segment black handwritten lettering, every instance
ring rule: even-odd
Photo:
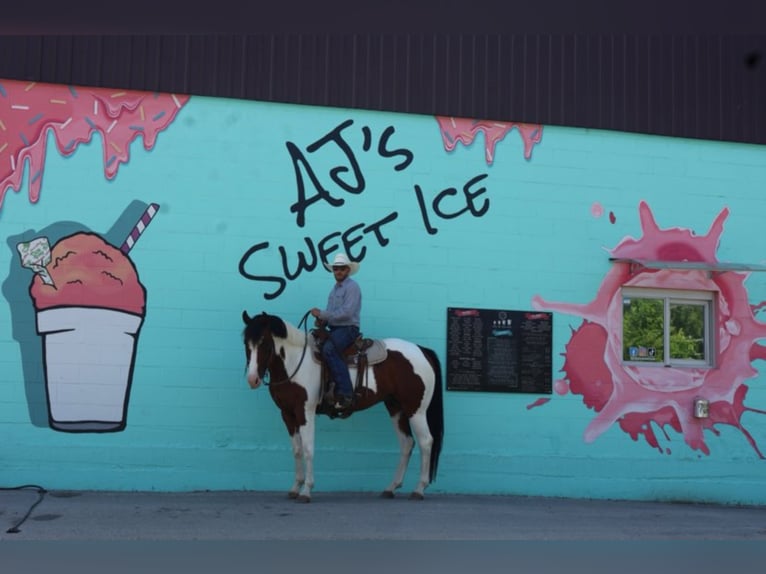
[[[442,219],[450,219],[458,216],[468,210],[467,207],[459,211],[452,213],[446,213],[440,207],[445,198],[457,195],[457,189],[453,187],[442,190],[432,201],[432,206],[435,213]]]
[[[305,250],[298,250],[295,255],[297,263],[291,268],[288,258],[288,252],[285,246],[278,246],[277,250],[280,256],[283,276],[265,275],[255,275],[246,271],[245,266],[256,252],[263,251],[269,247],[269,242],[262,242],[250,248],[240,260],[239,269],[241,275],[249,280],[272,282],[277,284],[278,288],[271,292],[264,293],[264,298],[268,300],[278,297],[284,290],[288,281],[295,281],[304,272],[312,272],[320,262],[327,262],[332,254],[339,249],[341,242],[344,249],[351,259],[355,261],[361,261],[366,255],[366,246],[360,244],[366,236],[373,234],[380,245],[384,246],[390,241],[381,234],[381,228],[397,218],[398,214],[394,212],[371,224],[360,223],[353,225],[344,231],[333,231],[317,241],[309,237],[304,237]]]
[[[375,235],[375,236],[378,241],[379,245],[384,247],[389,243],[389,239],[383,236],[380,231],[381,227],[395,220],[398,216],[398,212],[392,212],[392,213],[375,223],[368,226],[363,229],[364,233],[369,233],[371,230]]]
[[[480,217],[486,213],[489,208],[489,199],[484,200],[482,207],[478,209],[474,209],[474,199],[488,190],[484,186],[474,193],[470,191],[470,186],[488,176],[486,173],[475,177],[467,182],[463,187],[463,194],[465,198],[464,208],[448,213],[441,207],[442,203],[447,197],[457,195],[457,190],[453,186],[442,191],[434,198],[433,203],[434,213],[443,219],[453,219],[462,215],[469,210],[474,217]]]
[[[290,211],[297,214],[296,222],[299,227],[304,227],[305,223],[305,212],[308,207],[318,201],[323,200],[335,207],[343,205],[344,199],[333,197],[328,190],[323,187],[310,165],[306,160],[302,153],[293,143],[289,141],[285,143],[292,159],[295,172],[298,189],[298,200],[290,207]],[[317,194],[308,199],[306,196],[305,187],[300,166],[305,170],[315,189]]]
[[[351,235],[359,229],[364,228],[364,222],[351,227],[343,233],[342,237],[344,248],[344,250],[353,261],[360,261],[363,259],[366,252],[366,247],[362,247],[358,255],[352,255],[352,247],[357,243],[363,239],[363,235],[358,235],[352,238]]]
[[[486,192],[486,188],[482,187],[474,193],[470,191],[471,186],[481,180],[487,177],[487,174],[481,174],[468,181],[463,187],[463,194],[465,197],[465,207],[449,214],[440,207],[445,197],[458,195],[456,188],[448,188],[439,193],[433,201],[432,204],[434,211],[438,216],[444,219],[450,219],[458,217],[469,210],[474,217],[481,217],[489,210],[489,199],[485,200],[481,208],[475,210],[474,203],[474,199]]]
[[[327,143],[334,142],[341,149],[348,159],[354,174],[356,182],[349,184],[339,177],[339,174],[348,172],[350,168],[343,166],[339,166],[330,170],[330,176],[337,185],[346,191],[355,194],[359,194],[363,192],[365,188],[365,181],[354,153],[350,146],[341,135],[342,131],[353,124],[353,120],[347,120],[338,126],[330,132],[306,148],[309,153],[315,152]]]
[[[469,212],[476,217],[481,217],[489,211],[490,204],[489,199],[485,199],[480,207],[476,208],[475,199],[486,192],[486,188],[482,187],[475,191],[471,189],[475,184],[486,178],[489,174],[480,174],[467,181],[463,187],[464,202],[458,204],[464,207],[449,213],[443,205],[448,198],[454,198],[458,196],[458,188],[450,187],[444,189],[436,195],[431,204],[434,214],[443,219],[452,219]],[[425,198],[422,190],[416,183],[415,191],[426,231],[432,235],[438,233],[438,228],[431,225]]]
[[[363,142],[362,149],[366,152],[371,149],[372,139],[371,131],[369,127],[365,126],[362,128],[363,138]]]
[[[299,277],[303,270],[311,271],[317,266],[317,258],[315,249],[312,240],[308,237],[304,237],[304,241],[308,248],[311,261],[310,263],[303,253],[299,251],[297,255],[298,262],[296,271],[292,274],[288,268],[287,251],[282,245],[278,249],[282,259],[283,270],[286,277],[291,281]]]
[[[299,227],[304,227],[306,219],[306,209],[318,201],[324,201],[333,207],[341,207],[346,201],[342,198],[333,196],[330,191],[322,183],[306,157],[293,142],[287,141],[286,146],[292,160],[296,178],[298,197],[296,202],[290,207],[290,211],[296,214],[296,222]],[[349,165],[338,165],[329,169],[329,176],[336,186],[345,191],[354,194],[360,194],[365,190],[366,184],[365,179],[353,150],[341,133],[353,124],[353,120],[346,120],[329,132],[306,147],[306,152],[312,154],[328,144],[335,144],[345,156]],[[389,141],[395,132],[394,126],[388,126],[381,135],[378,141],[378,154],[384,158],[403,158],[394,167],[395,171],[403,171],[413,162],[414,154],[406,148],[389,149]],[[369,126],[363,126],[361,131],[363,136],[362,148],[365,152],[371,150],[373,137]],[[316,193],[310,196],[307,195],[303,171],[313,186]],[[349,180],[342,176],[353,172],[353,178]]]
[[[490,205],[489,199],[485,200],[482,207],[478,210],[474,209],[474,199],[487,191],[486,187],[482,187],[474,192],[470,191],[470,187],[488,177],[488,174],[479,174],[466,183],[463,188],[465,194],[468,200],[468,204],[472,215],[476,217],[482,217],[488,212]]]
[[[381,157],[388,158],[399,156],[403,156],[405,159],[393,168],[397,171],[401,171],[407,168],[412,162],[414,158],[414,154],[410,150],[401,148],[393,150],[388,150],[386,146],[390,137],[394,134],[395,130],[393,126],[390,126],[385,129],[380,139],[378,147],[378,152]]]
[[[305,245],[289,258],[287,246],[277,246],[281,264],[281,275],[256,275],[245,270],[254,255],[269,248],[269,242],[257,243],[245,253],[239,263],[239,273],[247,279],[276,284],[276,289],[262,294],[266,300],[277,298],[284,290],[288,282],[297,280],[303,272],[311,272],[321,263],[327,264],[334,252],[342,250],[354,261],[362,261],[367,255],[366,238],[371,237],[383,248],[391,242],[386,226],[398,219],[398,212],[394,211],[372,223],[357,223],[342,231],[334,231],[317,240],[307,236],[302,239]],[[414,184],[414,191],[424,226],[428,234],[435,235],[440,230],[431,222],[437,219],[450,220],[469,213],[475,217],[483,217],[489,210],[490,200],[483,196],[488,190],[480,184],[489,174],[479,174],[466,181],[462,187],[447,187],[428,198],[420,185]],[[296,214],[297,226],[305,226],[307,208],[323,200],[331,207],[339,207],[345,204],[345,199],[335,196],[326,188],[303,152],[294,143],[287,141],[286,146],[292,160],[297,184],[297,200],[289,209]],[[348,193],[359,194],[365,190],[365,179],[353,150],[343,135],[343,131],[353,125],[353,120],[347,120],[305,148],[306,154],[312,154],[333,143],[345,156],[348,165],[337,165],[326,171],[335,186]],[[402,171],[412,164],[415,155],[409,149],[389,147],[396,128],[388,125],[377,140],[377,152],[381,158],[397,158],[394,171]],[[369,126],[362,126],[361,150],[368,152],[373,148],[375,137]],[[313,195],[307,195],[307,186],[313,186]]]
[[[283,278],[275,276],[262,276],[249,273],[244,269],[249,260],[255,253],[269,247],[269,242],[263,242],[253,246],[247,250],[240,260],[238,268],[241,275],[249,280],[273,282],[278,284],[279,286],[275,291],[264,293],[264,298],[268,300],[274,299],[282,293],[286,286],[286,282]]]
[[[438,232],[438,228],[431,226],[429,219],[427,207],[425,201],[422,190],[419,185],[415,184],[414,188],[424,225],[426,230],[428,234],[433,235]]]
[[[321,239],[318,243],[319,256],[322,262],[326,262],[329,260],[331,255],[338,249],[339,245],[336,242],[328,243],[336,238],[341,236],[341,232],[333,232]]]

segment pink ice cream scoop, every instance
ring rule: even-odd
[[[146,291],[139,281],[136,270],[131,260],[120,250],[109,244],[96,234],[81,232],[62,239],[51,250],[50,262],[46,267],[53,284],[47,284],[41,275],[36,273],[29,290],[38,311],[51,308],[75,306],[114,309],[143,316],[145,312]]]

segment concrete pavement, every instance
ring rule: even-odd
[[[357,540],[485,540],[526,541],[543,540],[583,541],[592,540],[634,541],[639,540],[766,540],[766,507],[744,507],[695,504],[544,498],[515,496],[428,494],[424,501],[409,500],[404,493],[393,500],[383,499],[373,492],[316,492],[310,504],[289,500],[284,493],[240,491],[175,493],[153,492],[52,491],[40,493],[33,489],[0,490],[0,541],[240,540],[307,541]],[[18,524],[17,532],[7,532]]]
[[[392,572],[454,574],[675,574],[679,572],[761,574],[766,560],[766,507],[741,507],[709,505],[429,493],[424,501],[410,500],[404,496],[390,501],[370,492],[316,492],[309,505],[289,500],[283,492],[192,492],[188,493],[60,491],[38,492],[33,489],[0,491],[0,572],[46,572],[116,574],[169,574],[240,574],[294,572],[388,574]]]

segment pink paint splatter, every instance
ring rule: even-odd
[[[594,202],[591,207],[591,212],[592,216],[596,218],[600,218],[603,214],[604,213],[604,209],[602,205],[598,202]]]
[[[189,96],[97,88],[72,87],[15,81],[3,81],[0,85],[0,209],[8,187],[19,190],[26,162],[29,167],[29,198],[32,203],[38,202],[42,182],[48,131],[53,131],[58,151],[65,156],[73,154],[78,145],[89,141],[95,132],[102,137],[104,170],[107,179],[113,179],[120,165],[130,158],[129,147],[137,137],[142,136],[145,150],[152,150],[158,134],[172,122],[180,108],[189,100]]]
[[[569,385],[567,381],[563,379],[559,379],[553,382],[553,389],[556,394],[563,396],[569,392]]]
[[[538,398],[538,399],[534,401],[534,402],[527,406],[527,410],[531,410],[531,409],[536,407],[541,406],[549,402],[551,400],[548,398]]]
[[[615,263],[604,279],[593,301],[586,304],[572,304],[547,301],[536,295],[532,300],[533,308],[582,316],[584,320],[566,346],[563,370],[571,392],[582,396],[584,404],[597,413],[584,432],[585,442],[592,442],[615,422],[636,441],[641,434],[648,444],[664,453],[653,430],[652,422],[664,431],[666,426],[683,435],[685,441],[692,449],[710,454],[703,435],[705,429],[717,434],[715,425],[728,424],[741,431],[760,458],[764,458],[750,433],[740,424],[743,411],[760,412],[743,406],[748,387],[743,382],[757,374],[751,363],[754,359],[766,359],[766,349],[756,341],[766,336],[766,324],[755,320],[754,311],[765,304],[750,306],[744,282],[750,273],[732,272],[709,273],[702,270],[640,269],[632,274],[628,263]],[[717,292],[717,324],[718,332],[716,368],[663,368],[623,365],[621,340],[622,286],[704,290]],[[624,238],[611,252],[612,257],[664,261],[716,262],[716,251],[729,209],[721,210],[706,236],[696,236],[690,229],[674,228],[662,230],[657,225],[647,204],[641,201],[639,209],[643,238]],[[696,419],[693,415],[693,401],[698,397],[709,399],[709,419]]]
[[[467,146],[473,142],[479,132],[484,132],[485,146],[485,156],[487,164],[491,165],[494,160],[495,146],[515,127],[519,132],[524,143],[524,156],[528,161],[531,157],[533,146],[541,141],[543,126],[536,124],[529,124],[514,122],[500,122],[459,118],[435,116],[440,127],[445,149],[452,152],[459,142]]]

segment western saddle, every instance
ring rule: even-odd
[[[372,339],[364,338],[361,332],[357,337],[343,352],[343,356],[347,365],[351,365],[357,368],[356,379],[353,383],[353,399],[352,408],[342,413],[337,412],[334,407],[334,384],[331,380],[330,371],[322,355],[321,350],[330,333],[323,321],[317,320],[315,328],[311,330],[315,344],[313,351],[315,356],[322,366],[321,373],[321,388],[320,395],[322,399],[317,408],[318,413],[328,415],[332,418],[340,417],[345,418],[349,416],[354,409],[357,397],[367,386],[365,378],[368,364],[367,350],[375,344]]]

